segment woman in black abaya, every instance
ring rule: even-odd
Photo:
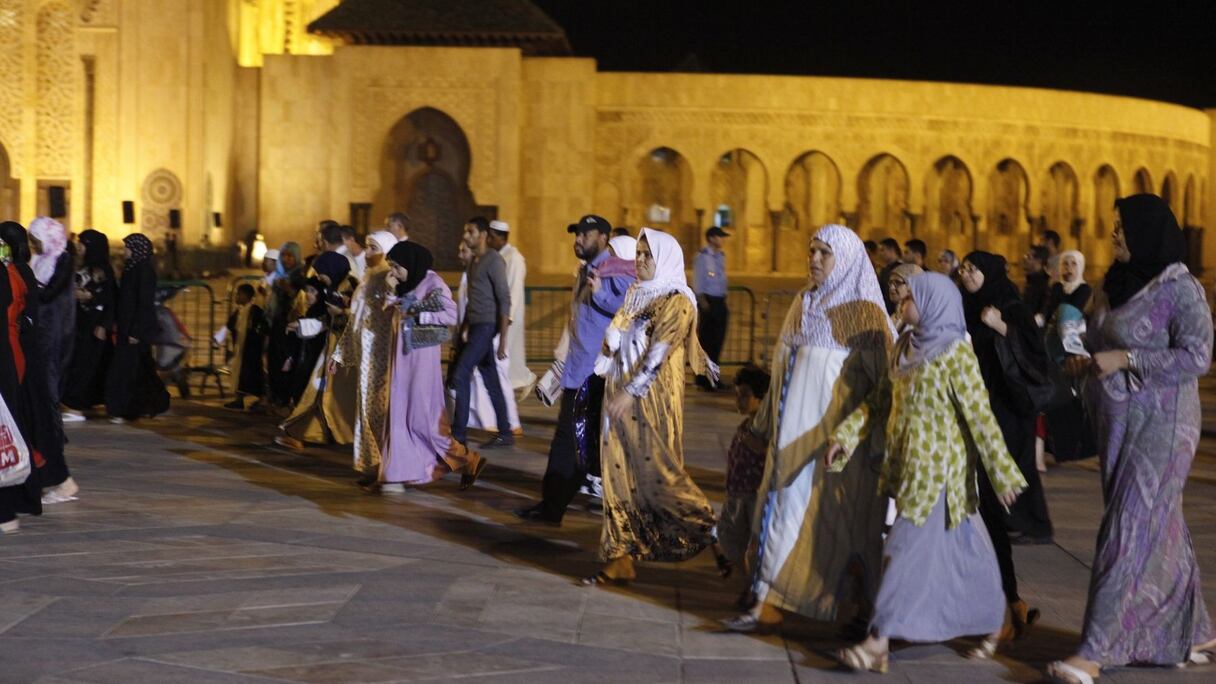
[[[76,337],[62,401],[65,406],[78,411],[88,410],[105,402],[106,372],[110,364],[113,349],[111,334],[114,325],[117,288],[115,276],[111,265],[108,239],[103,233],[90,229],[81,233],[77,239],[83,250],[82,262],[76,278]]]
[[[153,246],[149,239],[141,234],[132,234],[123,239],[125,264],[119,286],[115,318],[115,346],[106,386],[106,408],[113,422],[118,422],[157,415],[167,410],[169,405],[169,395],[158,375],[151,349],[151,341],[158,329],[154,300],[156,276],[152,260]]]
[[[34,323],[31,312],[36,310],[36,302],[27,310],[28,283],[33,281],[33,275],[25,262],[28,258],[24,229],[14,222],[4,222],[0,227],[0,238],[9,246],[13,258],[0,266],[0,333],[0,395],[16,422],[17,431],[31,451],[31,473],[24,483],[0,488],[0,532],[7,534],[18,531],[17,513],[37,515],[41,513],[41,498],[40,471],[35,462],[42,459],[34,456],[34,436],[29,414],[31,403],[23,384],[29,370],[23,344],[33,344]]]

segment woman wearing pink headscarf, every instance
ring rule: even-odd
[[[758,493],[756,531],[758,553],[752,587],[756,600],[752,610],[724,622],[726,629],[743,633],[771,630],[782,621],[781,611],[795,612],[817,620],[853,619],[856,625],[864,625],[871,612],[881,570],[883,527],[888,501],[876,491],[884,444],[883,430],[876,430],[860,443],[841,476],[825,477],[823,458],[832,432],[887,375],[893,331],[880,288],[861,239],[848,227],[826,224],[813,235],[808,254],[809,282],[791,305],[773,357],[772,385],[753,424],[753,431],[770,441],[765,474]],[[837,615],[846,604],[857,608],[853,615]],[[873,416],[878,425],[885,424],[885,416]]]
[[[68,249],[68,235],[62,223],[48,217],[38,217],[31,222],[29,229],[31,253],[30,265],[38,284],[38,315],[36,323],[39,350],[45,363],[45,375],[50,406],[53,413],[50,428],[62,434],[61,400],[65,385],[65,372],[70,361],[74,344],[76,307],[74,281],[75,266],[73,256]],[[41,474],[42,486],[50,488],[44,496],[44,503],[57,503],[74,499],[78,488],[70,476],[61,449],[52,449],[50,454],[43,454],[48,461]],[[63,444],[61,437],[55,442]]]

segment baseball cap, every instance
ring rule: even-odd
[[[605,235],[610,235],[612,231],[612,227],[610,223],[602,217],[595,215],[585,215],[577,223],[568,225],[567,233],[581,233],[596,230]]]
[[[712,227],[708,228],[705,234],[707,238],[712,237],[728,237],[731,235],[721,228],[717,226]]]

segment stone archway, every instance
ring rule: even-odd
[[[1044,178],[1042,193],[1042,205],[1041,230],[1053,230],[1060,235],[1063,249],[1072,248],[1078,245],[1080,237],[1081,220],[1079,210],[1079,184],[1075,171],[1066,162],[1058,161],[1049,168]]]
[[[20,214],[20,181],[12,177],[12,168],[7,151],[3,144],[0,144],[0,221],[7,220],[19,220]]]
[[[478,207],[468,184],[472,156],[468,140],[458,123],[442,111],[425,106],[407,114],[395,124],[386,137],[380,160],[380,187],[375,197],[370,224],[378,227],[391,212],[405,211],[411,218],[411,238],[432,251],[436,270],[458,270],[457,247],[466,221],[479,213],[494,219],[494,207]]]
[[[1155,187],[1152,180],[1151,175],[1146,168],[1142,167],[1135,172],[1133,179],[1133,194],[1155,194]]]
[[[1095,174],[1094,224],[1088,234],[1092,237],[1084,246],[1087,259],[1087,271],[1094,273],[1102,272],[1111,262],[1113,249],[1109,238],[1113,229],[1115,217],[1115,202],[1120,196],[1120,184],[1116,171],[1109,164],[1103,164]]]
[[[800,273],[806,270],[806,251],[810,237],[819,226],[840,221],[841,213],[841,175],[834,161],[822,152],[812,151],[802,155],[792,163],[785,176],[786,213],[793,219],[780,227],[776,248],[776,270],[785,273]]]
[[[902,162],[890,154],[882,153],[870,159],[863,167],[858,176],[858,224],[856,230],[863,239],[879,240],[891,237],[902,243],[913,236],[907,215],[909,190],[909,176]]]
[[[685,157],[671,147],[660,147],[652,150],[639,159],[636,166],[637,179],[633,191],[633,198],[626,217],[629,222],[639,227],[650,227],[670,233],[678,239],[683,246],[687,262],[691,264],[691,257],[699,249],[700,235],[697,213],[692,200],[693,175],[691,166]]]
[[[728,269],[735,272],[767,273],[774,269],[774,246],[773,233],[767,208],[768,178],[767,170],[757,156],[748,150],[737,148],[726,152],[719,156],[710,175],[710,214],[704,218],[705,226],[720,225],[731,229],[733,248],[727,250]],[[697,234],[694,251],[698,248],[702,238]]]
[[[1202,218],[1200,212],[1200,194],[1196,186],[1196,177],[1192,174],[1187,177],[1184,188],[1183,203],[1183,211],[1182,215],[1178,217],[1181,225],[1185,227],[1200,227],[1202,224]]]
[[[962,256],[975,248],[975,222],[977,217],[973,216],[971,204],[972,192],[972,177],[966,165],[957,157],[948,155],[935,162],[925,181],[925,206],[922,229],[918,226],[915,236],[925,241],[932,252],[949,248]]]
[[[1181,226],[1183,218],[1182,207],[1181,202],[1182,198],[1179,190],[1177,178],[1173,171],[1167,171],[1163,180],[1161,190],[1160,196],[1170,208]]]
[[[987,251],[1012,257],[1025,253],[1033,241],[1027,216],[1027,207],[1029,196],[1029,179],[1024,167],[1014,159],[1008,158],[998,163],[988,177],[988,204],[986,230],[982,234],[983,248]]]

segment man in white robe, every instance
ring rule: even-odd
[[[504,259],[511,300],[510,324],[508,330],[508,377],[511,387],[522,397],[527,396],[535,385],[537,377],[526,365],[525,324],[525,314],[526,296],[525,292],[526,262],[521,252],[513,245],[509,244],[510,226],[506,221],[495,220],[490,222],[490,228],[487,242],[490,247],[497,250]]]

